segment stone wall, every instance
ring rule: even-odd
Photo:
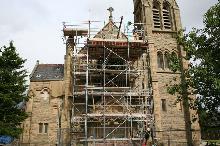
[[[31,82],[30,84],[30,88],[29,93],[30,99],[27,105],[26,111],[28,112],[29,116],[29,117],[23,124],[24,131],[22,136],[21,137],[20,142],[21,140],[21,145],[30,145],[28,144],[35,146],[46,146],[55,145],[57,141],[58,119],[58,111],[60,106],[62,102],[62,98],[64,94],[63,89],[63,81],[48,81],[43,82]],[[39,124],[42,123],[43,125],[42,130],[40,133]],[[48,125],[47,129],[45,132],[45,128],[48,123]]]

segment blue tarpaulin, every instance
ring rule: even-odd
[[[10,144],[13,140],[13,138],[9,136],[1,136],[0,134],[0,144]]]

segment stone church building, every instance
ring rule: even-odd
[[[191,122],[196,112],[191,110],[184,106],[184,101],[176,102],[176,96],[167,93],[167,88],[173,81],[180,82],[181,72],[172,72],[169,67],[170,61],[170,55],[180,57],[185,54],[178,45],[176,38],[178,30],[181,30],[180,10],[175,0],[133,0],[134,6],[134,23],[127,23],[127,31],[122,32],[122,18],[120,23],[115,23],[113,17],[113,8],[107,9],[110,13],[108,23],[93,35],[92,22],[88,20],[89,28],[74,28],[71,26],[64,25],[63,31],[66,44],[66,51],[64,64],[41,64],[37,62],[30,77],[30,82],[29,93],[30,99],[27,104],[26,110],[29,116],[23,124],[24,131],[20,140],[22,146],[134,146],[141,146],[144,142],[148,145],[153,144],[157,144],[163,146],[198,146],[200,142],[200,129],[197,122]],[[183,68],[187,68],[187,62],[182,61]]]

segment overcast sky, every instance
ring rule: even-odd
[[[121,16],[124,16],[124,24],[128,21],[133,21],[133,0],[1,0],[0,7],[0,47],[4,45],[8,45],[10,40],[13,40],[15,45],[17,48],[20,55],[27,60],[25,67],[29,72],[31,72],[37,60],[40,60],[40,63],[63,64],[64,62],[65,46],[62,40],[62,22],[68,22],[68,24],[77,24],[82,25],[87,20],[92,20],[101,21],[102,25],[108,18],[108,13],[106,9],[111,6],[115,9],[114,14],[114,20],[119,21]],[[218,2],[215,0],[177,0],[181,11],[182,22],[184,28],[189,29],[193,27],[202,27],[202,18],[204,13],[213,5]]]

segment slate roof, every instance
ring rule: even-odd
[[[48,81],[57,80],[63,80],[64,76],[64,65],[62,64],[37,64],[34,69],[30,77],[30,81],[46,81],[50,80]]]

